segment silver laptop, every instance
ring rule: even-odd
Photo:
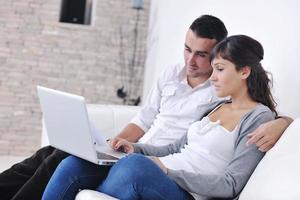
[[[110,148],[103,137],[100,132],[95,133],[95,129],[91,123],[88,116],[86,105],[84,97],[76,95],[39,86],[37,86],[38,94],[43,115],[45,125],[49,140],[50,145],[54,147],[76,156],[94,163],[102,165],[111,165],[113,164],[126,155],[125,153],[117,152]],[[94,136],[98,133],[97,137]],[[97,141],[94,139],[97,138]]]

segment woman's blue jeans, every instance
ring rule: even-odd
[[[133,200],[137,199],[150,200],[184,200],[191,199],[191,197],[187,192],[182,189],[173,181],[150,159],[140,154],[132,154],[117,162],[110,170],[108,166],[98,166],[73,156],[66,158],[58,167],[48,184],[43,196],[44,200],[56,199],[73,200],[80,189],[95,189],[99,191],[123,200]]]

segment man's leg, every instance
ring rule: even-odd
[[[43,148],[39,150],[32,156],[28,158],[21,162],[14,165],[10,168],[0,174],[0,199],[3,200],[11,199],[17,192],[32,176],[43,161],[44,160],[54,151],[53,147],[48,146]]]
[[[57,149],[54,149],[51,154],[46,157],[45,158],[40,164],[34,173],[27,181],[18,191],[13,197],[12,200],[21,200],[28,199],[35,200],[40,200],[47,184],[55,170],[61,161],[69,155],[69,154],[66,153]]]
[[[161,200],[171,199],[174,200],[184,200],[193,199],[190,194],[185,191],[181,188],[162,171],[153,161],[146,157],[142,155],[136,154],[132,154],[127,157],[123,158],[112,167],[107,177],[97,189],[97,190],[112,196],[125,200],[136,200],[140,199],[147,200],[154,200],[152,199]]]
[[[84,160],[74,156],[70,156],[63,160],[59,165],[50,180],[46,188],[42,198],[44,200],[52,200],[59,199],[70,200],[74,200],[77,194],[80,189],[95,189],[107,175],[110,168],[110,166],[101,166]]]

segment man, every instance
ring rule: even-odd
[[[139,141],[145,143],[156,145],[162,145],[171,143],[175,140],[181,138],[187,131],[190,124],[199,119],[206,114],[203,108],[217,100],[212,87],[208,79],[211,75],[212,69],[209,62],[209,55],[212,49],[216,44],[227,36],[227,31],[222,21],[215,17],[207,15],[203,15],[195,20],[190,27],[187,33],[185,43],[184,52],[185,66],[177,65],[166,69],[150,92],[145,105],[132,121],[123,130],[118,136],[110,141],[113,148],[120,137],[132,142]],[[59,162],[68,155],[68,154],[50,147],[46,147],[39,150],[35,155],[0,174],[0,199],[40,199],[43,191],[47,183]],[[249,143],[256,143],[263,152],[270,149],[277,141],[290,122],[288,118],[281,118],[262,126],[255,132],[250,135]]]

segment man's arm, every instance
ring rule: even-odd
[[[121,138],[126,140],[129,142],[135,143],[136,142],[143,136],[145,132],[138,126],[133,123],[129,123],[117,136],[111,139],[109,139],[109,146],[110,144],[111,148],[116,149],[116,147]]]
[[[115,137],[123,138],[121,139],[126,139],[127,141],[135,143],[136,142],[143,136],[145,132],[138,126],[132,123],[130,123]]]
[[[253,144],[255,143],[258,147],[260,151],[265,152],[271,149],[276,143],[287,128],[293,121],[293,119],[289,117],[285,116],[276,119],[272,121],[265,123],[261,125],[253,132],[248,135],[249,138],[247,142],[247,145]]]
[[[133,118],[129,124],[117,135],[115,139],[110,139],[110,144],[113,148],[117,142],[117,138],[120,138],[125,139],[130,142],[137,142],[150,128],[153,123],[153,122],[159,113],[160,106],[161,100],[161,89],[166,81],[166,77],[168,77],[168,74],[174,71],[173,68],[167,68],[160,76],[156,83],[153,85],[147,97],[144,105],[137,115]]]

